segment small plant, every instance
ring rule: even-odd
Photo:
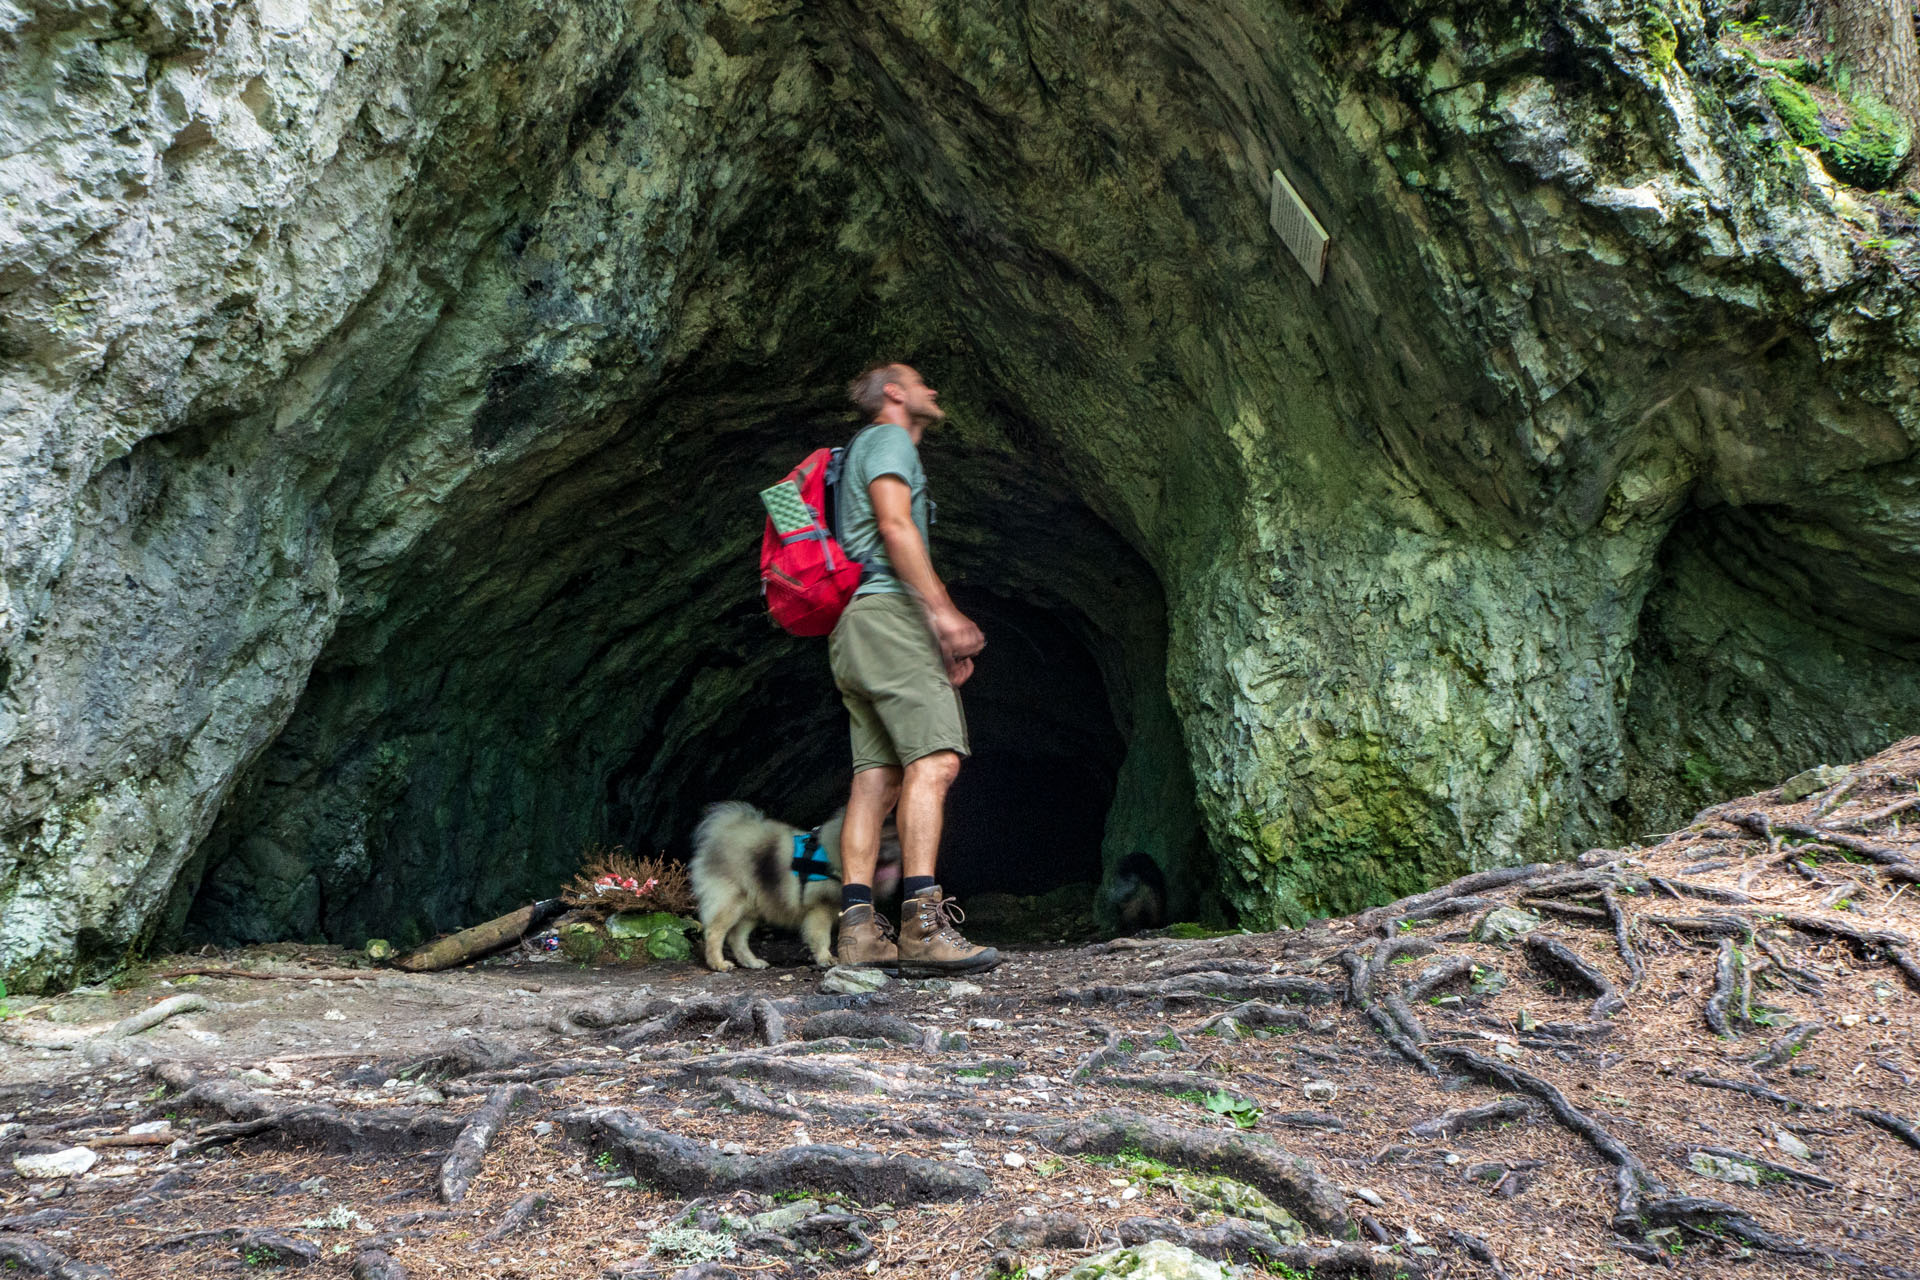
[[[1205,1097],[1201,1104],[1209,1111],[1225,1116],[1241,1129],[1253,1129],[1263,1113],[1250,1099],[1233,1095],[1221,1090]]]
[[[248,1249],[244,1256],[244,1262],[248,1267],[263,1268],[274,1266],[279,1260],[278,1256],[274,1250],[264,1247],[256,1246]],[[10,1260],[9,1267],[13,1265]]]
[[[610,1151],[603,1151],[594,1160],[595,1166],[603,1172],[612,1171],[615,1166],[615,1159]]]
[[[366,1232],[372,1229],[368,1221],[349,1204],[338,1204],[323,1217],[306,1220],[300,1224],[304,1230],[350,1230]]]
[[[1158,1048],[1168,1053],[1180,1051],[1182,1046],[1177,1036],[1173,1032],[1169,1032],[1152,1043]]]

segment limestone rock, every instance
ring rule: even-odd
[[[33,1179],[66,1178],[83,1175],[93,1167],[98,1158],[95,1152],[85,1146],[77,1146],[53,1152],[16,1155],[13,1160],[13,1167],[22,1178]]]
[[[1131,1277],[1135,1280],[1231,1280],[1228,1268],[1183,1246],[1156,1240],[1109,1251],[1086,1260],[1067,1273],[1067,1280],[1104,1280],[1108,1277]]]
[[[1301,1223],[1290,1213],[1256,1188],[1225,1176],[1201,1176],[1182,1173],[1169,1173],[1166,1179],[1185,1203],[1200,1211],[1218,1213],[1253,1222],[1263,1227],[1282,1243],[1295,1244],[1304,1241],[1308,1233]]]
[[[1851,772],[1848,768],[1823,764],[1790,777],[1781,787],[1782,799],[1788,803],[1795,803],[1843,782]]]
[[[951,413],[926,450],[941,510],[934,557],[997,644],[966,695],[986,750],[968,782],[1020,800],[1022,776],[1059,780],[1017,823],[1113,873],[1136,852],[1167,873],[1166,918],[1299,923],[1485,867],[1651,830],[1821,760],[1867,755],[1920,716],[1919,315],[1901,245],[1869,250],[1840,190],[1814,180],[1762,86],[1693,5],[1649,39],[1640,7],[1435,0],[1414,24],[1382,5],[881,3],[866,23],[808,4],[480,6],[437,0],[353,6],[158,0],[139,6],[31,4],[8,9],[0,81],[9,157],[0,179],[0,976],[13,991],[69,985],[154,942],[386,937],[400,947],[501,914],[565,881],[589,842],[678,842],[714,796],[764,793],[816,821],[845,762],[844,725],[819,651],[767,629],[752,584],[757,490],[853,425],[836,388],[875,350],[926,362]],[[1300,271],[1267,222],[1278,169],[1334,236],[1323,280]],[[1009,881],[1032,840],[981,837]],[[1515,55],[1551,26],[1559,75]]]
[[[845,966],[833,966],[823,976],[820,983],[820,991],[831,994],[850,995],[868,994],[885,987],[892,979],[880,969]]]
[[[1472,939],[1504,947],[1510,947],[1544,923],[1539,915],[1519,908],[1498,907],[1489,911],[1476,922],[1472,931]]]

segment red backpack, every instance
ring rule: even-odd
[[[759,493],[768,513],[761,551],[761,576],[764,596],[773,621],[797,637],[829,635],[860,584],[865,566],[847,555],[835,536],[835,491],[846,449],[821,448],[808,455],[783,481]]]

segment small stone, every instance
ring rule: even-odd
[[[831,994],[852,995],[867,994],[881,989],[891,981],[888,975],[878,969],[836,966],[827,971],[820,982],[820,991]]]
[[[99,1158],[92,1150],[83,1146],[77,1146],[54,1152],[18,1155],[13,1158],[13,1168],[23,1178],[62,1178],[79,1176],[89,1171]]]
[[[971,1031],[986,1032],[997,1032],[1005,1030],[1006,1024],[1003,1020],[992,1018],[971,1018],[967,1023],[967,1029]]]
[[[1507,947],[1539,928],[1544,922],[1541,916],[1531,912],[1511,907],[1496,907],[1485,914],[1473,927],[1471,934],[1473,940],[1503,947]]]
[[[1002,1155],[1002,1163],[1009,1168],[1019,1168],[1024,1166],[1027,1162],[1025,1157],[1015,1152],[1008,1152]]]
[[[1375,1208],[1386,1208],[1384,1198],[1378,1193],[1367,1187],[1356,1187],[1351,1189],[1353,1195]]]
[[[128,1133],[132,1135],[139,1135],[162,1134],[171,1132],[173,1126],[170,1120],[161,1119],[134,1125],[129,1128]]]
[[[1137,1055],[1137,1060],[1143,1064],[1157,1064],[1166,1062],[1170,1060],[1170,1054],[1158,1049],[1148,1049]]]
[[[1332,1102],[1337,1096],[1338,1088],[1332,1081],[1321,1079],[1307,1081],[1302,1087],[1303,1094],[1307,1100],[1322,1103]]]
[[[1842,767],[1823,764],[1796,775],[1785,782],[1781,788],[1782,798],[1785,803],[1795,803],[1843,782],[1850,776],[1851,770]]]
[[[1810,1161],[1816,1158],[1812,1149],[1793,1133],[1785,1130],[1776,1130],[1774,1134],[1775,1143],[1782,1153],[1797,1159]]]
[[[532,1126],[534,1134],[538,1137],[543,1137],[550,1136],[554,1130],[554,1126],[551,1122],[543,1121],[538,1121]]]
[[[323,1020],[334,1021],[346,1021],[346,1015],[341,1011],[337,1009],[328,1009],[323,1015]]]
[[[1139,1245],[1110,1251],[1085,1261],[1068,1273],[1068,1280],[1097,1280],[1109,1276],[1127,1276],[1131,1280],[1227,1280],[1233,1274],[1224,1266],[1186,1247],[1155,1239]]]
[[[444,1094],[430,1086],[420,1086],[409,1093],[403,1100],[405,1104],[436,1106],[445,1104],[447,1100]]]
[[[1859,1025],[1862,1020],[1861,1015],[1854,1013],[1848,1013],[1840,1016],[1839,1023],[1843,1028],[1851,1028]]]
[[[1721,1156],[1695,1151],[1689,1155],[1688,1164],[1697,1173],[1728,1183],[1755,1186],[1760,1185],[1759,1170],[1755,1165]]]
[[[1516,1060],[1523,1056],[1523,1049],[1518,1045],[1504,1040],[1495,1044],[1495,1052],[1498,1057],[1508,1060]]]
[[[796,1201],[776,1209],[752,1216],[750,1220],[754,1229],[779,1234],[784,1234],[812,1215],[820,1211],[820,1202],[810,1198]]]

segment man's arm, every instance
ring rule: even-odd
[[[952,683],[958,688],[972,673],[972,659],[984,646],[984,637],[979,628],[956,608],[933,569],[927,548],[911,515],[911,489],[902,478],[889,474],[874,479],[868,488],[879,533],[886,548],[893,573],[917,595],[927,614],[929,625],[938,644]]]

